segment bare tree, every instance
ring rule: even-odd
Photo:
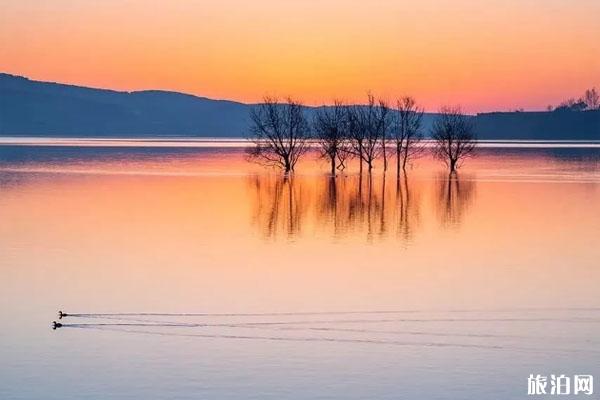
[[[338,159],[338,164],[337,169],[341,170],[343,171],[346,167],[346,161],[353,156],[350,138],[347,136],[345,140],[344,145],[341,149],[341,151],[338,151],[337,157]],[[347,135],[347,131],[346,134]]]
[[[586,104],[587,108],[587,109],[592,110],[600,109],[600,98],[594,86],[594,88],[586,90],[583,98],[582,99],[585,104]]]
[[[262,164],[279,167],[287,174],[293,171],[298,159],[307,151],[310,132],[310,126],[304,114],[303,104],[288,97],[285,103],[279,103],[277,99],[272,97],[265,97],[262,104],[253,107],[250,114],[251,122],[250,130],[254,146],[249,151],[249,157]]]
[[[392,122],[390,108],[386,101],[380,99],[378,102],[378,106],[376,109],[376,117],[377,125],[376,129],[379,133],[381,142],[382,153],[384,165],[383,169],[385,173],[387,171],[388,163],[387,147],[389,143]]]
[[[451,174],[456,172],[456,169],[460,167],[465,158],[472,156],[475,151],[477,143],[473,125],[471,119],[461,112],[460,107],[442,107],[439,116],[434,122],[432,129],[432,138],[434,142],[433,149],[434,156],[444,161],[449,168]]]
[[[562,112],[569,111],[581,111],[585,110],[588,106],[583,98],[575,99],[576,98],[571,98],[564,101],[557,106],[554,111]]]
[[[421,132],[423,113],[423,109],[418,106],[412,97],[406,96],[397,101],[397,111],[395,124],[393,126],[393,139],[395,143],[397,167],[397,177],[400,177],[400,167],[405,172],[407,162],[421,153],[423,150],[422,142],[423,136]]]
[[[347,112],[346,107],[343,102],[336,100],[332,106],[320,108],[316,111],[313,123],[313,128],[316,140],[320,150],[321,156],[329,160],[331,168],[331,175],[335,177],[336,168],[341,169],[345,168],[345,162],[349,149],[349,141],[346,134],[347,130]]]
[[[369,93],[367,105],[353,106],[348,109],[348,127],[352,141],[352,151],[355,156],[359,157],[360,163],[360,170],[362,174],[362,162],[366,163],[369,171],[372,171],[374,161],[386,151],[384,145],[387,141],[387,135],[389,128],[389,108],[383,100],[376,101],[373,95]],[[387,157],[384,157],[384,171],[387,167]]]
[[[366,139],[366,131],[364,125],[361,120],[360,106],[356,105],[350,106],[346,109],[346,117],[348,134],[350,141],[350,152],[353,157],[357,157],[359,161],[359,171],[361,175],[363,171],[363,159],[364,143]]]

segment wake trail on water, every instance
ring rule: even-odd
[[[143,312],[109,313],[59,313],[64,317],[87,319],[94,320],[89,322],[61,324],[61,327],[69,328],[92,329],[163,336],[284,341],[363,343],[411,346],[452,347],[491,349],[508,349],[528,351],[542,351],[541,349],[494,343],[490,344],[474,343],[441,343],[433,341],[415,342],[397,340],[392,336],[389,340],[369,337],[359,338],[335,337],[339,334],[382,335],[404,335],[425,338],[429,337],[475,339],[495,339],[564,340],[564,337],[546,337],[527,335],[469,332],[441,332],[433,330],[409,329],[375,329],[361,326],[355,327],[341,327],[342,324],[427,323],[442,323],[460,327],[464,323],[486,323],[490,322],[511,323],[565,322],[570,323],[600,323],[600,317],[595,314],[600,308],[594,307],[556,307],[554,308],[510,308],[489,310],[479,309],[428,310],[420,309],[351,311],[277,312],[243,313],[165,313]],[[161,331],[160,328],[210,328],[259,329],[273,332],[294,331],[328,333],[334,337],[299,336],[295,337],[266,335],[262,336],[222,333],[190,333]],[[286,318],[284,317],[321,316],[328,315],[388,316],[388,318]],[[591,316],[556,316],[544,314],[550,312],[574,312],[592,312]],[[451,317],[428,317],[426,313],[464,314]],[[519,316],[502,316],[501,313],[521,313],[535,313],[529,317]],[[244,318],[240,321],[218,321],[223,317]],[[585,350],[573,349],[558,349],[565,352],[580,352]],[[193,317],[204,318],[204,321],[194,322],[187,319]],[[168,317],[174,320],[160,320],[151,317]],[[257,317],[272,317],[273,320],[261,320]],[[491,314],[491,317],[479,316],[478,313]]]
[[[218,324],[218,327],[235,328],[276,330],[285,331],[309,331],[330,332],[353,333],[378,334],[421,336],[450,337],[477,338],[516,339],[532,339],[539,340],[541,336],[505,334],[475,333],[454,333],[456,332],[447,333],[431,331],[413,330],[391,330],[360,328],[319,327],[309,326],[289,326],[271,325],[267,326],[242,324],[238,323],[229,323],[227,324]],[[197,327],[198,324],[175,325],[177,322],[173,322],[125,317],[104,317],[103,319],[138,322],[127,326],[146,326],[150,325],[164,327]],[[542,337],[545,339],[558,340],[565,339],[561,337]],[[210,324],[205,324],[201,327],[214,327]],[[77,324],[80,325],[91,326],[97,324]],[[66,324],[69,326],[74,324]]]
[[[428,336],[451,337],[484,338],[534,338],[530,336],[516,335],[509,335],[478,333],[446,333],[426,331],[394,330],[382,330],[370,329],[348,328],[314,327],[276,326],[268,326],[241,324],[234,324],[219,324],[215,327],[254,329],[261,329],[287,331],[308,331],[354,333],[367,333],[401,335]],[[172,327],[185,328],[204,327],[211,328],[216,326],[211,324],[183,324],[154,321],[143,321],[146,323],[94,323],[72,324],[63,324],[62,327],[91,327],[114,326],[153,327]]]
[[[393,340],[388,340],[349,338],[321,337],[305,337],[299,336],[295,337],[275,336],[236,335],[226,334],[196,334],[169,332],[164,332],[136,329],[132,330],[115,327],[102,326],[99,324],[94,325],[78,324],[68,324],[64,327],[84,329],[91,329],[136,334],[176,337],[199,338],[230,339],[239,340],[252,340],[275,341],[283,342],[287,341],[296,342],[321,342],[365,344],[382,345],[424,347],[470,348],[492,350],[516,350],[537,353],[546,353],[549,351],[556,353],[563,353],[570,354],[582,352],[587,354],[592,353],[600,353],[594,351],[579,349],[559,349],[555,348],[549,349],[532,348],[515,346],[457,343],[429,342],[409,342]]]
[[[416,323],[453,322],[459,323],[462,322],[558,322],[589,323],[600,323],[600,318],[588,317],[536,317],[530,318],[509,317],[505,318],[397,318],[375,319],[335,319],[329,320],[315,319],[284,321],[257,321],[230,323],[194,323],[172,322],[164,322],[160,321],[155,323],[151,321],[139,319],[135,319],[130,323],[98,323],[76,324],[62,324],[65,325],[93,325],[116,326],[165,326],[188,327],[225,327],[234,325],[239,326],[271,325],[275,326],[280,325],[330,324],[356,324],[403,322]],[[107,319],[123,320],[124,319],[112,317]],[[106,317],[88,317],[91,318],[99,318],[103,319]]]
[[[600,307],[545,307],[541,308],[529,307],[522,308],[477,309],[415,309],[393,310],[356,310],[328,311],[272,312],[244,313],[168,313],[142,312],[104,313],[68,313],[68,317],[84,317],[88,318],[93,317],[124,316],[154,316],[177,317],[244,317],[267,316],[289,316],[312,315],[322,315],[383,314],[418,313],[496,313],[519,312],[535,312],[558,311],[600,311]]]

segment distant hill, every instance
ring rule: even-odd
[[[149,135],[185,135],[219,137],[238,136],[247,128],[248,105],[229,101],[214,100],[175,92],[155,91],[120,92],[111,90],[95,89],[62,84],[33,81],[25,78],[0,73],[0,135],[12,135],[106,136]]]
[[[600,110],[592,111],[564,111],[542,112],[498,112],[478,114],[475,118],[476,129],[480,138],[501,139],[564,140],[600,140]]]
[[[107,137],[113,136],[183,136],[206,137],[245,137],[247,130],[250,105],[226,100],[216,100],[175,92],[155,90],[124,92],[29,80],[23,77],[0,73],[0,135]],[[600,139],[600,111],[586,111],[580,112],[520,112],[479,114],[473,117],[478,135],[482,139],[560,139],[567,140]],[[424,127],[427,132],[436,114],[427,113],[424,117]],[[307,106],[307,110],[310,114],[315,109]]]

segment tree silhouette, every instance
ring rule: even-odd
[[[347,110],[345,105],[337,99],[331,107],[323,107],[317,110],[313,122],[313,129],[318,146],[322,157],[329,159],[331,175],[335,177],[336,168],[341,169],[345,168],[345,160],[349,151],[349,141],[346,134],[347,130]]]
[[[587,109],[592,110],[600,109],[600,97],[595,88],[590,89],[586,90],[584,96],[582,100],[584,101],[587,106]]]
[[[432,138],[434,142],[433,153],[435,157],[445,162],[449,169],[451,174],[455,172],[461,165],[464,159],[473,155],[475,151],[477,143],[472,122],[469,117],[462,113],[460,107],[447,107],[442,107],[438,117],[434,122],[431,133]]]
[[[354,106],[348,108],[348,125],[349,133],[352,143],[352,153],[360,159],[360,171],[362,174],[362,162],[366,163],[369,172],[372,171],[374,162],[380,155],[384,155],[384,172],[387,168],[387,157],[385,151],[390,123],[390,110],[386,103],[382,100],[376,101],[372,94],[368,94],[368,101],[366,105]]]
[[[395,122],[392,129],[396,152],[397,170],[397,177],[400,177],[400,168],[405,172],[407,162],[418,155],[423,151],[422,141],[423,137],[421,130],[423,113],[423,109],[418,106],[412,97],[407,96],[397,100]]]
[[[279,103],[277,99],[272,97],[265,97],[263,103],[253,107],[250,114],[251,122],[250,130],[254,146],[249,149],[248,153],[250,158],[262,164],[279,167],[287,174],[293,170],[298,160],[307,151],[310,132],[310,126],[305,116],[302,104],[288,97],[286,103]]]

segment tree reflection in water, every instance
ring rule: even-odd
[[[335,238],[350,236],[363,236],[368,241],[394,237],[406,244],[411,243],[421,223],[421,206],[424,188],[431,185],[430,180],[414,180],[403,174],[398,180],[393,174],[383,175],[340,175],[336,177],[326,176],[294,176],[290,177],[261,174],[250,177],[252,208],[252,221],[267,238],[285,237],[293,239],[305,230],[314,229],[307,233],[322,234]],[[472,181],[459,182],[455,176],[449,180],[436,181],[433,190],[443,224],[459,224],[471,198],[474,186]]]
[[[446,227],[450,226],[455,227],[459,226],[466,212],[470,206],[473,200],[475,189],[475,181],[466,176],[460,177],[456,174],[445,174],[439,176],[437,182],[437,201],[438,215],[442,226]]]
[[[296,184],[296,178],[291,176],[256,175],[251,178],[251,183],[255,193],[252,219],[254,224],[258,225],[266,237],[275,237],[280,234],[284,234],[289,237],[294,237],[300,232],[303,220],[307,210],[308,205],[303,191],[304,189],[303,185]]]
[[[317,211],[318,223],[322,226],[332,226],[334,236],[342,236],[351,231],[361,231],[367,234],[368,239],[384,234],[386,217],[385,199],[386,195],[385,188],[385,179],[370,175],[342,176],[335,178],[329,178],[325,184],[321,183],[320,188],[317,192]]]
[[[414,233],[414,229],[419,225],[420,213],[419,205],[420,199],[419,192],[411,191],[408,178],[406,174],[405,174],[396,180],[396,208],[398,213],[397,222],[398,220],[397,235],[406,242],[410,242]]]

